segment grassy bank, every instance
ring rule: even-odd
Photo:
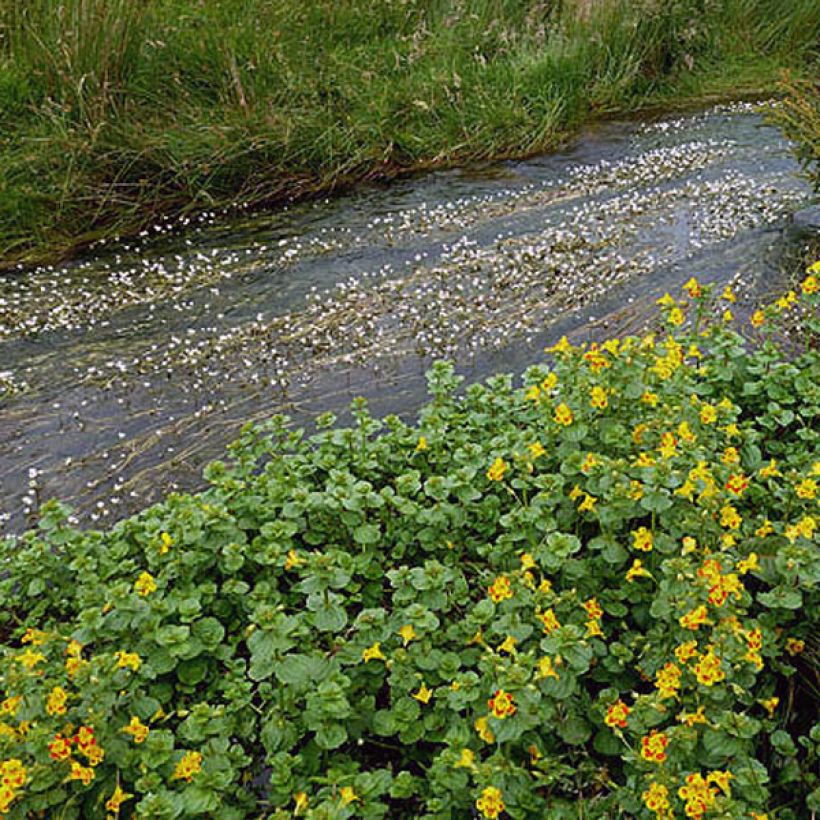
[[[114,817],[188,818],[449,818],[587,820],[697,818],[802,820],[820,810],[818,687],[818,522],[820,383],[818,262],[799,288],[751,316],[754,347],[734,330],[734,294],[690,281],[664,304],[658,333],[576,348],[561,339],[548,362],[527,371],[519,388],[505,375],[462,390],[451,366],[439,362],[428,375],[431,396],[416,425],[371,417],[362,401],[354,403],[355,425],[341,429],[328,414],[310,439],[278,419],[245,430],[227,462],[207,467],[208,490],[199,495],[177,495],[104,532],[79,532],[56,503],[45,506],[38,530],[0,544],[0,811],[9,816]],[[780,322],[802,329],[784,351]]]
[[[820,35],[820,13],[812,0],[678,0],[662,3],[651,0],[465,0],[455,3],[400,0],[224,0],[216,4],[188,0],[7,0],[0,10],[0,260],[58,255],[99,236],[137,229],[158,215],[241,201],[255,203],[331,189],[343,183],[419,167],[548,149],[571,129],[596,114],[707,94],[773,90],[779,67],[807,68]]]

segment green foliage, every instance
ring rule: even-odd
[[[781,105],[772,111],[771,117],[783,130],[786,135],[794,141],[796,154],[816,190],[820,192],[820,86],[817,82],[795,80],[786,76],[783,82],[784,97]]]
[[[202,208],[237,200],[252,204],[295,193],[331,189],[347,181],[422,166],[550,149],[570,129],[601,111],[631,110],[647,102],[711,93],[771,90],[777,66],[809,70],[820,31],[815,0],[793,0],[786,10],[772,0],[605,0],[601,2],[522,0],[469,0],[455,5],[427,0],[402,1],[192,0],[8,0],[0,5],[0,250],[7,259],[55,250],[148,223],[160,212]]]
[[[688,282],[689,301],[663,300],[676,332],[573,348],[565,339],[553,348],[554,365],[529,368],[520,389],[505,375],[462,391],[451,366],[437,363],[428,375],[431,397],[414,429],[393,416],[378,421],[357,401],[352,428],[339,428],[325,415],[309,439],[280,417],[245,429],[226,461],[208,466],[209,489],[200,495],[176,495],[105,532],[79,532],[66,523],[67,509],[46,505],[38,528],[1,546],[0,763],[11,786],[0,792],[0,812],[86,817],[134,810],[141,816],[468,817],[475,807],[485,817],[648,817],[704,807],[708,817],[743,818],[777,808],[777,818],[802,818],[818,806],[817,652],[817,509],[820,360],[816,348],[787,354],[777,346],[776,322],[788,311],[816,335],[817,277],[809,276],[802,291],[752,317],[765,340],[749,350],[727,317],[704,330],[709,290]]]

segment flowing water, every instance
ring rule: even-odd
[[[749,303],[782,284],[780,237],[790,214],[810,198],[785,141],[751,105],[733,105],[666,120],[608,123],[580,136],[566,150],[528,160],[426,175],[261,215],[205,216],[189,224],[161,225],[131,241],[99,246],[82,259],[63,266],[16,271],[0,276],[0,533],[18,531],[31,522],[44,499],[58,497],[74,507],[81,524],[105,524],[144,507],[174,489],[199,487],[203,464],[222,453],[244,422],[284,412],[301,424],[327,409],[342,414],[353,396],[367,396],[375,413],[411,413],[424,401],[424,370],[436,358],[453,358],[472,381],[496,371],[519,371],[542,358],[542,347],[566,333],[575,340],[636,330],[645,323],[656,298],[695,275],[704,282],[736,282]]]

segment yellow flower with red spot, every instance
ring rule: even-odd
[[[801,284],[801,290],[806,295],[812,295],[818,292],[820,285],[817,278],[814,274],[810,274],[805,278]]]
[[[762,310],[758,309],[751,315],[750,322],[753,327],[758,328],[765,324],[765,315]]]
[[[694,669],[697,680],[700,684],[710,687],[724,680],[726,676],[722,668],[720,659],[714,653],[714,647],[710,646],[707,651],[699,660],[695,665]]]
[[[718,417],[717,410],[712,404],[704,403],[701,407],[699,416],[702,424],[707,425],[715,423]]]
[[[66,704],[68,697],[68,693],[60,686],[53,687],[46,700],[46,710],[48,714],[53,716],[58,715],[62,715],[66,713]]]
[[[289,571],[299,567],[306,563],[305,559],[298,555],[295,549],[291,549],[287,554],[284,564],[284,570]]]
[[[734,530],[739,529],[742,523],[742,518],[734,507],[730,505],[724,505],[720,510],[720,522],[721,526]]]
[[[201,753],[194,751],[187,751],[178,762],[170,779],[181,779],[187,782],[191,782],[194,776],[201,771],[202,759]]]
[[[699,298],[702,294],[701,284],[692,276],[683,286],[683,290],[688,294],[690,298]]]
[[[701,626],[707,623],[708,612],[705,605],[700,605],[679,618],[679,622],[681,627],[695,631]]]
[[[791,656],[795,656],[801,653],[805,650],[805,641],[801,639],[797,639],[792,637],[788,637],[785,644],[786,650]]]
[[[71,755],[71,743],[70,739],[64,737],[59,733],[55,735],[53,740],[48,744],[49,754],[51,758],[57,761],[67,760]]]
[[[154,578],[149,572],[143,571],[134,583],[134,589],[140,596],[145,597],[156,591],[158,587]]]
[[[148,726],[142,723],[138,716],[132,716],[128,725],[121,730],[123,733],[131,735],[134,743],[139,744],[143,743],[148,737],[150,730]]]
[[[697,772],[686,777],[685,785],[679,788],[678,793],[679,797],[685,801],[685,812],[687,817],[700,819],[714,804],[718,789],[711,788],[708,782]]]
[[[689,660],[697,656],[698,655],[697,646],[697,640],[690,640],[678,646],[674,651],[674,653],[679,663],[685,664]]]
[[[749,480],[742,472],[730,474],[725,486],[730,493],[739,497],[745,492],[749,485]]]
[[[125,792],[118,784],[115,788],[113,793],[105,804],[106,810],[115,814],[118,814],[123,803],[130,799],[135,795]]]
[[[498,689],[488,701],[488,706],[493,717],[497,719],[502,719],[514,715],[518,708],[515,706],[513,696],[509,693],[502,689]]]
[[[667,735],[654,729],[653,729],[648,736],[644,736],[641,740],[641,757],[650,762],[658,764],[663,764],[667,758],[666,750],[669,741]]]
[[[548,634],[554,630],[560,628],[561,626],[553,609],[549,608],[543,613],[538,616],[542,624],[544,632]]]
[[[670,810],[671,806],[668,798],[669,794],[667,787],[659,783],[651,782],[647,790],[642,793],[642,797],[644,804],[648,810],[656,814],[656,820],[665,820],[665,818],[671,817]]]
[[[644,526],[641,527],[631,532],[633,540],[633,547],[638,550],[648,552],[653,549],[653,536],[651,531]]]
[[[664,667],[657,671],[656,676],[655,685],[662,699],[672,698],[676,697],[681,685],[681,670],[673,663],[667,662]]]
[[[94,768],[87,767],[76,761],[72,761],[69,776],[69,780],[79,780],[86,786],[91,783],[95,776]]]
[[[502,798],[502,792],[496,787],[490,786],[483,789],[481,796],[477,799],[475,804],[482,816],[488,820],[495,820],[505,809],[505,805]]]
[[[572,411],[567,404],[561,403],[555,408],[554,415],[554,419],[559,425],[568,426],[572,424],[574,419]]]
[[[599,386],[595,386],[591,389],[590,398],[590,406],[596,409],[604,410],[608,405],[608,395],[606,389]]]
[[[804,478],[795,488],[796,494],[802,499],[812,500],[816,497],[817,489],[817,483],[815,480],[808,478]]]
[[[676,717],[679,721],[689,727],[691,727],[697,724],[706,724],[708,721],[705,715],[705,706],[699,706],[695,713],[682,712]]]
[[[627,719],[631,710],[624,702],[619,699],[607,709],[606,715],[604,721],[606,726],[613,728],[617,727],[621,728],[625,728],[627,724]]]
[[[503,600],[513,598],[513,593],[509,579],[505,574],[497,577],[488,588],[488,594],[494,603],[499,603]]]

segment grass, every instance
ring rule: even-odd
[[[594,116],[705,96],[772,92],[781,67],[806,73],[817,64],[820,16],[815,0],[671,0],[667,2],[620,0],[378,0],[223,0],[217,3],[182,0],[6,0],[0,8],[0,262],[58,257],[98,237],[136,230],[160,215],[241,202],[254,205],[336,189],[349,183],[420,168],[550,149],[575,127]]]

